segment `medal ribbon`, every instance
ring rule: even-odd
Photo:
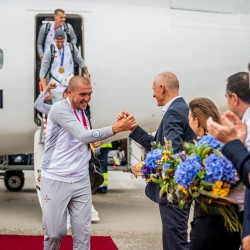
[[[64,47],[63,45],[63,49],[62,54],[60,50],[59,51],[61,57],[61,61],[60,66],[61,68],[63,66],[64,58]]]
[[[88,129],[87,123],[84,112],[81,110],[82,114],[82,121],[83,125],[86,130]],[[75,109],[72,107],[74,113],[77,119],[80,121],[80,119]]]

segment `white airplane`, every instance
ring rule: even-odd
[[[42,23],[50,20],[53,16],[53,11],[58,8],[64,9],[67,14],[67,21],[73,25],[78,36],[79,46],[92,77],[94,91],[91,103],[92,121],[94,129],[100,127],[112,124],[121,110],[126,110],[135,115],[138,123],[150,132],[157,129],[161,116],[161,111],[152,97],[152,82],[155,75],[164,71],[173,71],[179,79],[181,87],[181,95],[188,101],[193,98],[204,96],[212,99],[221,109],[225,108],[225,102],[224,95],[226,78],[230,75],[239,71],[246,71],[249,60],[250,36],[250,6],[249,1],[237,0],[206,1],[164,0],[145,0],[141,1],[123,0],[72,0],[68,1],[64,0],[13,0],[9,1],[0,1],[0,103],[0,155],[35,153],[35,164],[40,161],[38,139],[34,139],[39,124],[33,106],[38,90],[36,75],[36,40],[39,29]],[[118,135],[114,139],[127,137],[126,132]]]

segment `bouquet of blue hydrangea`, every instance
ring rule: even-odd
[[[168,202],[173,202],[174,198],[177,199],[177,197],[175,194],[176,190],[176,186],[177,186],[175,182],[174,177],[175,170],[180,161],[179,155],[174,155],[171,141],[165,141],[165,145],[157,144],[154,141],[152,144],[152,149],[146,156],[145,160],[136,164],[141,170],[141,175],[146,179],[147,183],[151,181],[160,184],[160,196],[167,195]]]
[[[184,143],[183,147],[184,151],[174,155],[171,141],[167,142],[164,146],[159,144],[153,144],[152,149],[147,155],[144,161],[139,163],[142,174],[148,182],[150,181],[160,184],[160,189],[159,193],[160,197],[166,196],[169,202],[177,201],[180,207],[188,206],[194,200],[199,203],[203,210],[207,211],[208,205],[212,204],[218,207],[225,220],[225,224],[231,231],[240,231],[241,227],[236,213],[235,208],[232,204],[232,200],[228,197],[231,191],[238,188],[238,179],[237,174],[232,164],[221,152],[222,144],[210,135],[205,135],[196,143]]]
[[[181,207],[186,205],[185,200],[194,200],[198,202],[203,210],[208,211],[207,206],[211,204],[216,206],[225,219],[225,225],[232,231],[241,231],[241,225],[238,219],[237,213],[230,197],[230,193],[234,190],[239,188],[243,184],[239,183],[239,179],[235,169],[232,164],[221,152],[222,144],[210,135],[205,135],[199,140],[197,144],[187,143],[184,144],[184,148],[187,158],[178,165],[175,172],[174,178],[177,185],[176,195],[178,196],[179,203]]]

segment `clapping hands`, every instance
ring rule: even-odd
[[[221,118],[221,124],[215,123],[211,117],[207,120],[207,122],[208,132],[217,139],[222,142],[225,143],[229,142],[233,140],[238,139],[244,144],[247,135],[247,131],[246,122],[242,123],[240,119],[233,113],[229,111],[226,111]]]
[[[245,250],[250,250],[250,235],[248,235],[244,237],[242,241],[242,249]]]

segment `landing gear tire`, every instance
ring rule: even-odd
[[[20,191],[23,187],[24,186],[24,182],[25,178],[24,177],[24,173],[21,171],[7,171],[5,174],[4,178],[4,182],[7,189],[12,192],[16,192]]]

